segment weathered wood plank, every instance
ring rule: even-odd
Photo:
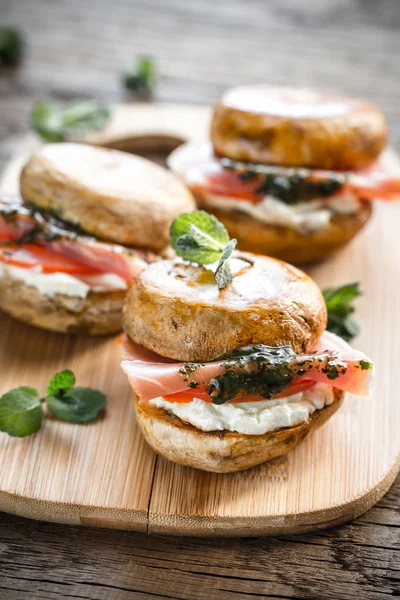
[[[92,599],[165,598],[191,600],[227,597],[240,600],[258,597],[338,599],[336,598],[376,600],[392,596],[399,592],[400,548],[399,528],[394,525],[382,525],[364,521],[379,521],[382,509],[378,505],[365,516],[348,525],[317,534],[267,539],[202,539],[154,537],[128,532],[93,530],[27,521],[13,517],[0,518],[0,598],[4,593],[6,600],[84,598]],[[397,504],[400,497],[400,478],[389,494],[389,500]]]

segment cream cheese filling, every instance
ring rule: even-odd
[[[205,199],[210,208],[214,206],[223,210],[239,210],[268,225],[286,226],[305,234],[327,228],[334,214],[346,215],[355,214],[359,209],[359,199],[350,192],[333,199],[318,199],[290,205],[272,196],[265,196],[263,200],[257,204],[227,196],[205,194]]]
[[[121,289],[127,289],[126,282],[120,277],[113,273],[108,273],[92,276],[82,276],[82,279],[65,273],[45,273],[41,272],[40,268],[34,267],[29,269],[0,263],[0,279],[6,277],[23,282],[27,285],[36,288],[42,296],[53,297],[59,294],[76,298],[86,298],[90,291],[109,291]]]
[[[275,400],[266,400],[244,403],[226,403],[222,405],[215,405],[196,398],[190,403],[171,403],[161,397],[150,400],[150,404],[170,412],[182,420],[205,432],[226,430],[249,435],[260,435],[283,428],[291,427],[307,421],[315,411],[333,403],[333,387],[318,382],[311,388],[301,393]]]

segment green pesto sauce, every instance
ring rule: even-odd
[[[273,347],[262,345],[250,345],[233,352],[229,356],[222,358],[220,364],[225,370],[222,374],[212,379],[206,389],[214,404],[223,404],[231,400],[253,394],[269,399],[281,392],[289,386],[295,376],[302,376],[312,369],[323,373],[330,381],[334,381],[339,377],[345,375],[347,371],[347,364],[339,358],[338,352],[326,351],[315,357],[315,351],[306,355],[298,355],[289,346]],[[199,383],[193,379],[202,363],[186,363],[179,371],[191,388],[197,388]],[[372,364],[368,361],[361,359],[356,367],[365,370],[372,369]]]
[[[40,209],[32,203],[27,202],[23,202],[18,198],[12,198],[6,197],[0,200],[0,218],[12,225],[13,223],[17,227],[21,219],[27,219],[32,225],[31,229],[12,242],[14,244],[22,244],[31,243],[37,241],[55,241],[62,238],[75,239],[82,237],[93,239],[77,225],[66,222],[59,218],[55,211]]]
[[[300,171],[292,175],[284,176],[266,175],[261,185],[257,188],[256,193],[262,195],[270,195],[288,204],[295,204],[302,201],[328,197],[339,191],[344,184],[336,179],[332,178],[319,181],[314,181],[310,180],[309,176],[300,173]]]
[[[288,168],[280,172],[272,166],[266,166],[264,167],[250,163],[240,163],[224,157],[221,161],[224,168],[236,171],[239,179],[242,181],[250,181],[256,178],[261,182],[254,192],[259,195],[270,195],[288,204],[294,204],[304,201],[320,198],[328,197],[336,193],[344,186],[349,176],[345,173],[331,174],[324,179],[320,178],[317,180],[313,178],[311,170],[303,168]]]
[[[208,386],[207,391],[214,404],[222,404],[230,400],[252,394],[258,395],[266,398],[270,398],[282,391],[291,384],[294,374],[288,365],[297,356],[289,346],[277,347],[271,347],[263,345],[250,345],[235,351],[220,364],[226,369],[224,373],[211,380]]]
[[[372,366],[371,362],[363,359],[359,361],[359,363],[361,370],[369,370],[373,367]]]

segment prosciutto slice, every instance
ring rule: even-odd
[[[132,387],[141,400],[148,401],[160,396],[164,397],[176,393],[192,389],[197,386],[201,389],[207,389],[211,381],[226,372],[228,359],[199,364],[187,364],[174,362],[159,356],[126,339],[124,344],[123,359],[121,365],[129,380]],[[290,366],[294,375],[290,385],[296,385],[302,380],[322,382],[342,390],[361,396],[368,396],[371,376],[373,365],[362,352],[353,349],[340,338],[326,331],[320,338],[316,347],[312,353],[300,355],[294,355],[290,359]],[[245,367],[251,373],[251,363]]]
[[[101,273],[113,273],[118,275],[128,283],[146,266],[146,262],[137,256],[135,252],[124,247],[114,244],[110,244],[88,239],[81,237],[74,239],[64,239],[52,242],[43,242],[41,243],[53,251],[73,259],[80,263],[97,270]]]

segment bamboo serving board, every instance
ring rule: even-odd
[[[331,420],[288,455],[245,472],[221,475],[206,473],[175,465],[155,455],[142,438],[135,424],[132,394],[126,378],[119,366],[121,347],[117,337],[91,338],[48,333],[19,323],[0,314],[0,393],[19,385],[31,385],[43,392],[51,375],[62,368],[70,368],[76,373],[79,384],[97,387],[109,395],[109,405],[103,417],[88,425],[74,425],[48,417],[39,433],[29,438],[16,439],[0,433],[0,510],[30,518],[66,523],[174,534],[211,536],[266,535],[303,532],[338,525],[361,514],[378,501],[391,485],[400,467],[400,403],[397,368],[400,340],[400,244],[399,240],[400,204],[376,203],[374,218],[353,243],[330,260],[309,270],[321,287],[360,280],[365,294],[358,304],[357,316],[363,331],[354,344],[373,358],[376,364],[376,385],[370,400],[349,396]],[[207,137],[209,110],[200,107],[127,105],[116,107],[111,125],[103,134],[91,137],[91,142],[137,151],[169,151],[182,140]],[[38,143],[31,138],[24,141],[24,148],[6,169],[1,184],[2,192],[18,191],[18,173],[26,153]]]

